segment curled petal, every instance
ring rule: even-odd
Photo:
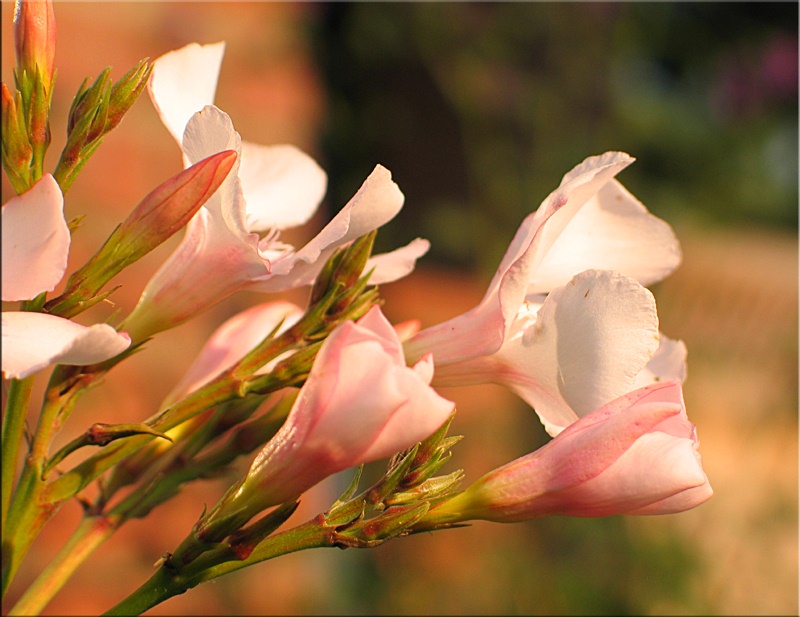
[[[392,181],[390,171],[378,164],[354,196],[324,228],[302,248],[296,251],[288,250],[276,255],[270,260],[272,269],[270,274],[252,282],[248,289],[256,291],[278,291],[311,284],[329,256],[339,247],[378,228],[393,218],[402,208],[404,197],[397,184]]]
[[[244,142],[239,176],[246,199],[246,226],[249,231],[261,231],[290,228],[306,223],[316,212],[327,188],[327,175],[312,158],[294,146],[288,145],[278,145],[266,146]]]
[[[180,146],[182,142],[184,130],[191,116],[205,106],[213,103],[221,64],[225,49],[225,42],[203,45],[192,43],[182,48],[166,53],[155,61],[148,85],[148,90],[152,101],[162,121]]]
[[[113,357],[125,350],[130,344],[130,338],[124,333],[119,333],[107,324],[98,324],[87,327],[63,318],[41,313],[19,312],[2,312],[2,370],[6,378],[22,379],[52,364],[83,365],[93,364]]]
[[[613,272],[590,270],[575,277],[566,285],[548,295],[537,315],[536,322],[508,344],[498,355],[506,369],[511,385],[536,411],[548,432],[554,436],[578,418],[631,390],[637,376],[658,348],[658,320],[655,301],[651,293],[631,278]]]
[[[405,246],[390,252],[373,256],[368,261],[364,271],[374,270],[369,281],[371,285],[383,284],[395,281],[408,275],[414,270],[417,260],[428,252],[431,244],[428,240],[417,238]]]
[[[496,353],[447,365],[437,365],[436,386],[448,386],[492,382],[508,386],[533,407],[550,435],[554,436],[582,416],[632,389],[637,378],[655,352],[659,341],[657,312],[653,295],[633,279],[613,272],[590,270],[577,275],[570,283],[553,291],[539,304],[533,302],[522,307],[506,340]]]
[[[66,269],[70,242],[70,233],[63,214],[63,194],[52,175],[46,173],[30,190],[9,200],[2,208],[2,301],[29,300],[46,291],[52,291],[61,279]]]
[[[611,180],[578,209],[543,256],[528,289],[528,293],[544,293],[567,282],[574,274],[590,268],[614,270],[632,277],[644,285],[662,280],[677,267],[681,259],[679,244],[671,227],[664,221],[654,216],[616,180]]]

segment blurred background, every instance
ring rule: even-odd
[[[349,199],[377,162],[389,168],[406,197],[405,209],[377,236],[380,251],[422,236],[433,246],[411,277],[383,288],[386,313],[394,322],[416,317],[429,326],[477,304],[519,222],[586,156],[621,149],[638,158],[619,178],[652,212],[673,224],[683,244],[684,262],[670,278],[654,286],[663,332],[689,346],[689,373],[685,394],[715,496],[696,510],[668,517],[585,519],[553,518],[513,525],[476,524],[464,529],[400,539],[369,551],[308,551],[257,566],[197,588],[150,611],[154,615],[273,614],[796,615],[798,611],[798,89],[798,3],[124,3],[56,2],[58,80],[53,105],[53,165],[64,142],[64,119],[80,82],[110,65],[116,79],[143,57],[153,58],[190,42],[228,41],[215,104],[230,114],[244,139],[261,143],[293,143],[311,153],[329,173],[329,192],[318,217],[286,239],[301,243]],[[72,246],[71,265],[79,266],[148,190],[180,169],[180,153],[144,95],[118,129],[111,133],[66,197],[68,218],[89,213]],[[152,564],[186,534],[206,503],[214,503],[227,484],[217,481],[192,486],[143,521],[130,522],[88,562],[45,612],[51,615],[95,614],[109,608],[152,572]],[[60,438],[65,443],[94,421],[131,422],[150,415],[209,335],[226,317],[264,298],[241,293],[184,326],[164,334],[87,396]],[[459,404],[453,433],[466,435],[453,454],[470,479],[544,443],[546,438],[531,410],[500,388],[487,386],[443,392]],[[19,576],[19,586],[36,576],[80,519],[80,507],[70,503],[43,535]],[[132,309],[146,280],[175,245],[177,238],[127,271],[108,311]],[[308,494],[293,522],[325,509],[347,477],[324,483]],[[2,1],[2,79],[13,84],[12,2]],[[3,176],[3,202],[12,194]]]

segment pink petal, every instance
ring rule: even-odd
[[[182,48],[167,53],[156,60],[148,85],[148,90],[152,101],[162,121],[179,145],[182,143],[184,130],[191,116],[205,106],[213,104],[221,64],[225,49],[225,42],[220,42],[215,44],[203,45],[192,43]]]
[[[484,476],[458,500],[473,517],[506,522],[523,520],[547,514],[564,514],[576,516],[605,516],[615,514],[659,513],[696,506],[710,496],[711,490],[699,459],[694,427],[686,417],[679,383],[672,382],[648,386],[618,399],[579,420],[542,448]]]
[[[130,338],[124,333],[119,333],[107,324],[98,324],[86,327],[66,319],[42,313],[20,312],[2,312],[2,369],[6,378],[22,379],[52,364],[89,365],[108,359],[124,351],[130,344]]]
[[[427,437],[449,417],[454,407],[453,403],[442,398],[426,382],[432,371],[429,358],[425,358],[419,367],[409,368],[402,359],[400,344],[393,329],[377,307],[373,307],[358,323],[346,322],[333,331],[325,341],[283,427],[255,459],[241,492],[261,495],[265,502],[273,505],[295,497],[324,478],[347,468],[389,456]]]
[[[274,229],[285,229],[306,223],[316,212],[325,193],[327,185],[327,175],[312,158],[294,146],[288,145],[266,146],[244,142],[242,152],[242,158],[239,174],[247,205],[246,226],[249,231],[264,231]]]
[[[2,208],[2,301],[29,300],[46,291],[52,291],[62,278],[66,269],[70,242],[70,233],[63,214],[63,195],[54,177],[46,173],[30,190],[19,196],[11,198]]]

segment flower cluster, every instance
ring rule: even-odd
[[[113,86],[106,72],[90,87],[82,86],[70,113],[70,134],[56,170],[46,174],[41,157],[54,77],[55,24],[50,3],[19,2],[15,19],[18,65],[16,96],[3,84],[3,165],[19,194],[3,204],[3,301],[23,303],[2,313],[2,372],[10,387],[3,423],[3,533],[14,550],[2,566],[5,592],[32,541],[63,504],[97,481],[98,497],[85,505],[86,517],[103,519],[107,537],[129,519],[146,516],[186,483],[219,472],[240,456],[252,457],[249,469],[195,524],[152,579],[114,610],[140,612],[205,580],[283,553],[316,546],[373,546],[394,537],[478,520],[513,522],[549,515],[670,514],[696,507],[712,495],[682,396],[687,349],[660,333],[655,299],[645,286],[666,277],[680,262],[679,244],[668,224],[651,214],[615,177],[634,160],[620,151],[589,157],[565,175],[560,185],[521,223],[480,303],[470,311],[423,330],[386,320],[377,286],[409,275],[430,246],[423,238],[383,255],[371,255],[375,232],[399,213],[405,197],[385,167],[377,165],[355,194],[313,238],[299,249],[281,241],[281,231],[309,222],[324,197],[328,176],[310,156],[290,145],[257,145],[242,140],[228,115],[213,104],[225,44],[192,44],[137,66]],[[145,89],[182,154],[184,167],[144,197],[93,256],[55,292],[66,272],[72,232],[64,217],[64,194],[95,148]],[[306,307],[273,296],[222,323],[155,413],[138,424],[95,424],[59,451],[50,452],[52,440],[82,393],[131,354],[158,342],[158,336],[243,289],[271,294],[303,287],[309,290]],[[463,473],[436,476],[458,439],[445,437],[456,407],[436,388],[490,382],[508,387],[532,408],[553,440],[539,449],[488,473],[462,489]],[[183,238],[142,290],[138,303],[117,323],[80,324],[76,317],[114,292],[104,288],[127,267],[183,229]],[[358,481],[324,513],[310,522],[276,534],[307,490],[335,473],[389,458],[386,474],[366,491],[356,495]],[[21,474],[15,477],[33,378],[52,365],[47,393]],[[21,599],[17,610],[39,610],[64,580],[45,580]],[[69,455],[89,445],[100,451],[69,467]],[[60,573],[78,565],[66,555]]]

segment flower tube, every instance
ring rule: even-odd
[[[498,522],[516,522],[548,515],[595,517],[623,514],[669,514],[694,508],[708,499],[713,492],[701,465],[695,428],[687,419],[680,384],[675,381],[647,386],[618,398],[578,420],[543,447],[485,475],[457,496],[431,511],[426,524],[437,524],[480,519]]]

